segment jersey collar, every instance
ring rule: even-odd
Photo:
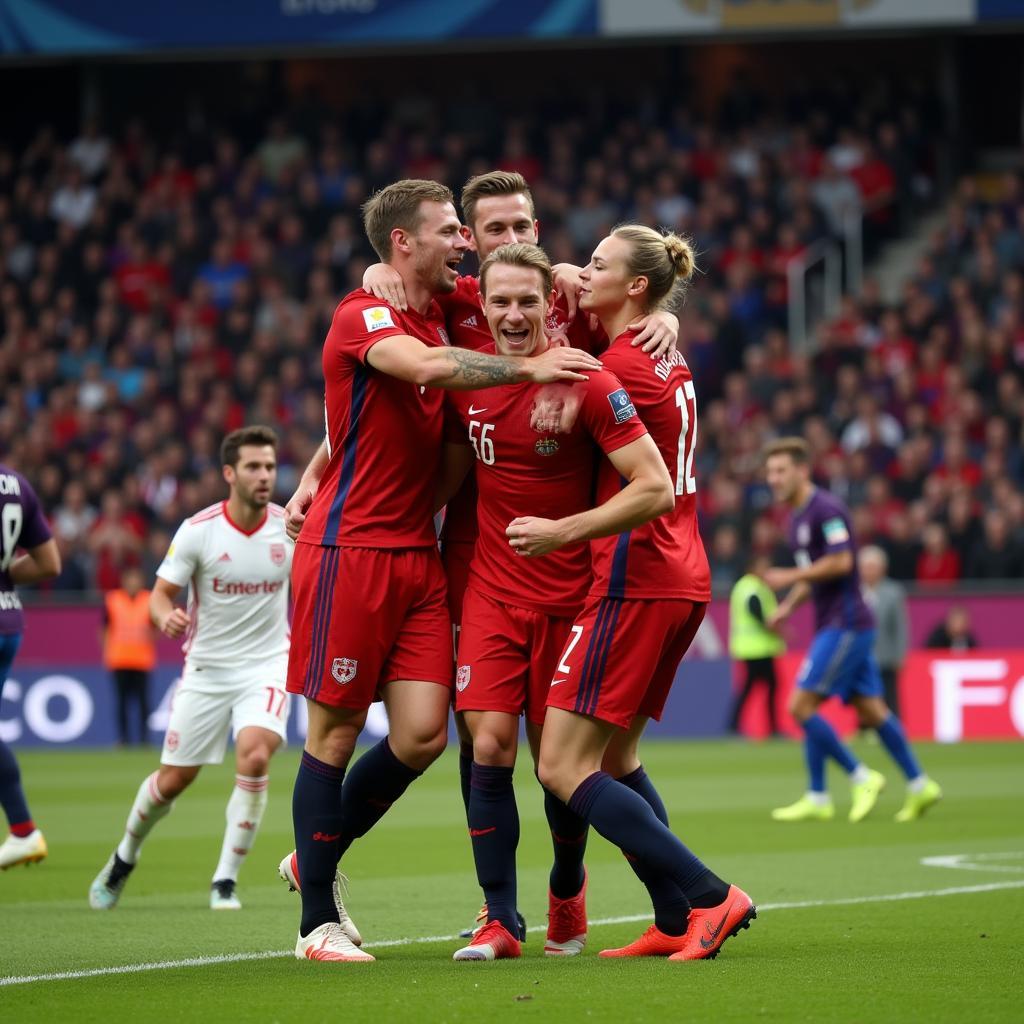
[[[232,519],[228,509],[228,503],[225,499],[222,504],[222,508],[224,516],[229,525],[241,533],[246,536],[252,536],[262,528],[267,520],[268,512],[264,508],[264,513],[260,521],[251,529],[247,530],[237,523]]]

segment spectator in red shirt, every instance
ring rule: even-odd
[[[959,554],[950,548],[945,527],[941,523],[933,522],[927,525],[923,532],[923,549],[918,558],[916,570],[916,581],[923,585],[940,585],[954,583],[961,577],[961,560]]]

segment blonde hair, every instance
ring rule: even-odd
[[[553,273],[550,261],[546,253],[538,246],[527,243],[514,243],[501,246],[492,252],[483,262],[479,271],[479,283],[481,294],[486,296],[486,283],[488,271],[496,264],[528,268],[537,271],[542,278],[543,296],[546,300],[553,288]]]
[[[524,177],[517,172],[494,170],[470,178],[463,187],[461,198],[461,206],[464,223],[473,231],[475,225],[476,205],[481,198],[522,195],[526,198],[529,207],[531,219],[535,219],[535,208],[531,192]]]
[[[644,225],[626,224],[613,228],[612,235],[629,243],[630,249],[627,259],[627,268],[630,275],[646,277],[648,284],[645,300],[647,309],[678,308],[685,296],[686,287],[695,270],[695,258],[692,246],[688,239],[670,232],[662,233]]]
[[[363,205],[362,209],[365,231],[370,242],[380,259],[387,262],[392,256],[391,232],[398,227],[413,234],[417,231],[423,219],[421,204],[425,201],[454,204],[453,192],[446,186],[434,181],[418,179],[403,179],[376,192]]]

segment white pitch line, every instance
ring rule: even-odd
[[[292,956],[293,950],[284,950],[203,956],[183,959],[143,963],[34,975],[0,977],[0,987],[52,981],[76,980],[101,976],[131,974],[152,971],[274,959]],[[758,912],[894,902],[1024,888],[1024,880],[856,897],[758,904]],[[453,941],[458,939],[459,935],[437,935],[384,940],[370,944],[368,948],[374,949]],[[590,920],[590,927],[606,926],[651,920],[649,913]],[[529,932],[545,931],[546,925],[528,927]]]

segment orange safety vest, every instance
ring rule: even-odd
[[[149,591],[143,589],[133,598],[121,589],[107,593],[105,601],[108,619],[103,661],[108,669],[125,669],[150,670],[155,666],[156,651],[149,611]]]

